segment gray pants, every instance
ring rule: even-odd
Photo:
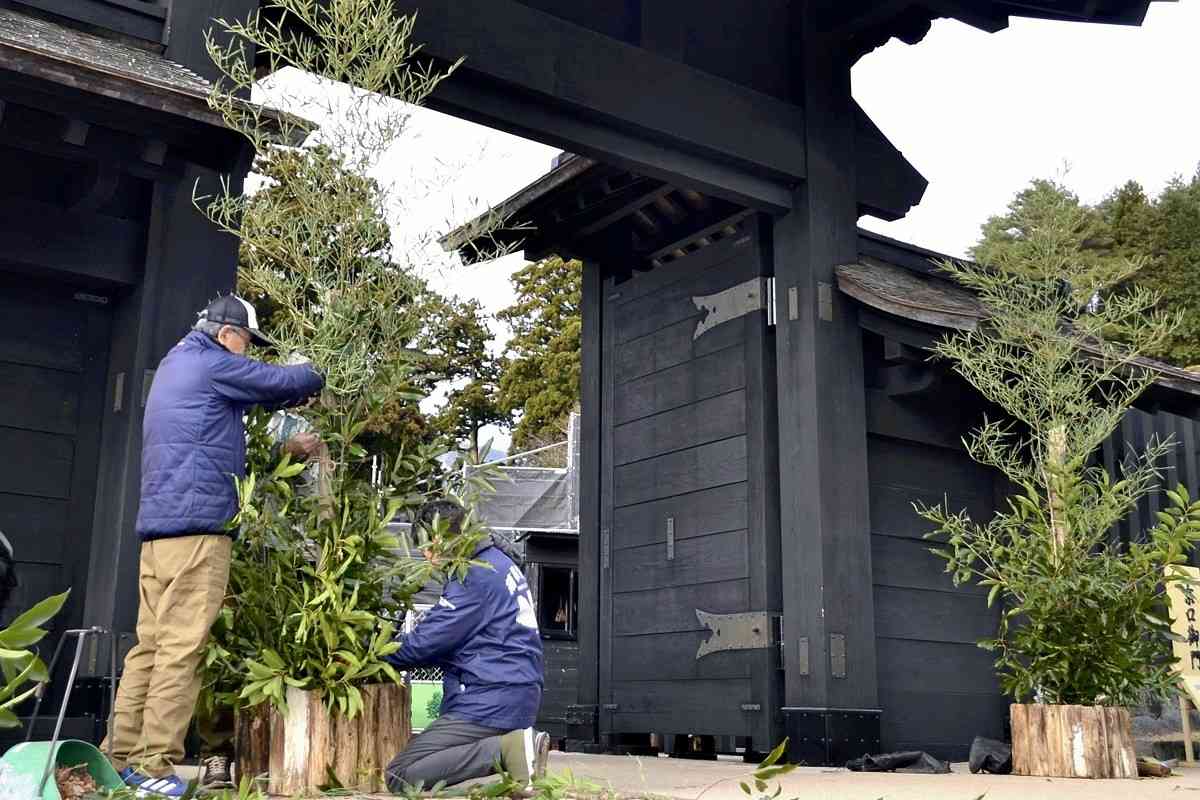
[[[437,719],[428,727],[412,739],[408,746],[391,761],[385,773],[388,790],[398,794],[405,786],[423,785],[427,791],[439,782],[454,785],[470,779],[484,777],[494,773],[494,767],[501,755],[500,736],[508,731],[487,727],[471,722],[442,716]]]

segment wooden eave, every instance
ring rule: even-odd
[[[841,38],[855,59],[895,38],[913,45],[925,37],[936,18],[952,18],[987,32],[996,32],[1007,28],[1012,17],[1022,17],[1057,21],[1125,25],[1141,25],[1152,2],[1176,2],[1176,0],[859,0],[833,4],[825,17],[825,28],[831,35]]]
[[[874,257],[861,255],[858,262],[837,267],[836,272],[839,291],[866,307],[905,321],[937,329],[970,331],[987,318],[986,310],[973,294],[950,281],[932,274],[889,263]],[[1200,405],[1200,375],[1153,359],[1139,358],[1132,363],[1156,374],[1156,388],[1184,396],[1180,398],[1161,397],[1157,399],[1176,408],[1184,407],[1193,414]],[[1084,351],[1099,356],[1099,349],[1085,346]],[[924,255],[931,251],[920,250]]]
[[[678,184],[599,162],[585,156],[565,154],[552,170],[481,215],[439,238],[446,251],[458,251],[467,262],[485,261],[496,255],[522,248],[531,260],[553,253],[611,264],[616,260],[627,261],[629,270],[647,270],[718,240],[732,232],[739,221],[756,212],[752,208]],[[927,182],[883,136],[866,115],[856,105],[856,126],[860,152],[866,166],[859,174],[874,176],[859,182],[859,213],[897,220],[922,196]]]
[[[165,114],[178,120],[229,131],[221,115],[209,108],[208,101],[211,84],[204,78],[154,52],[0,7],[0,70],[96,96],[130,104],[152,113]],[[269,109],[267,118],[288,119],[293,123],[302,122],[296,117]]]

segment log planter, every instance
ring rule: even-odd
[[[407,745],[411,735],[410,693],[408,688],[391,684],[361,686],[364,710],[352,720],[330,715],[322,698],[315,693],[292,688],[287,689],[287,714],[282,714],[267,703],[239,714],[236,739],[237,765],[240,773],[246,775],[270,775],[265,788],[268,794],[288,796],[317,794],[331,783],[331,773],[343,787],[365,794],[386,792],[383,771],[392,758]]]
[[[1129,712],[1124,708],[1095,706],[1033,705],[1014,704],[1010,708],[1014,774],[1029,776],[1079,778],[1138,778],[1138,771]]]

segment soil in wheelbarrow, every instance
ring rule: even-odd
[[[87,763],[74,766],[60,766],[55,769],[55,780],[62,800],[80,800],[97,794],[98,786],[96,781],[89,771]]]

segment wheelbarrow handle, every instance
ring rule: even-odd
[[[60,639],[48,671],[48,678],[52,678],[53,670],[59,656],[63,644],[68,636],[77,636],[77,642],[65,693],[60,707],[48,752],[47,762],[38,789],[38,796],[42,795],[46,784],[53,771],[57,746],[65,718],[70,695],[75,685],[86,639],[91,635],[113,634],[102,628],[94,626],[88,629],[74,629],[65,631]],[[41,697],[39,697],[34,716],[30,723],[30,736],[37,719],[37,712],[41,702]],[[114,666],[110,688],[110,696],[115,687],[115,649],[112,657]],[[111,757],[111,734],[107,745]],[[112,724],[110,708],[110,735]]]

